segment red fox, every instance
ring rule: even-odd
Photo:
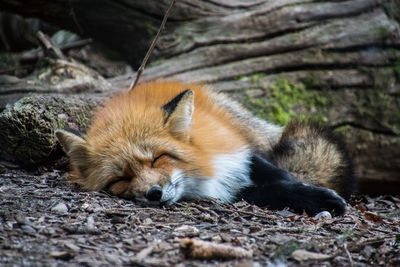
[[[86,135],[69,130],[56,130],[56,136],[70,158],[71,167],[70,180],[80,184],[87,190],[106,190],[118,196],[146,201],[155,201],[169,206],[177,201],[204,198],[214,198],[220,201],[229,203],[243,199],[250,203],[275,209],[291,208],[296,212],[307,212],[310,216],[326,209],[338,215],[345,213],[346,203],[342,197],[347,198],[354,191],[354,182],[349,159],[333,137],[325,131],[313,126],[294,122],[283,128],[255,117],[238,103],[221,94],[205,86],[191,83],[186,84],[175,81],[157,81],[142,84],[130,91],[122,93],[112,99],[97,111]]]

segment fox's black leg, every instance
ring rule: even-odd
[[[346,204],[344,200],[334,191],[330,189],[302,183],[298,181],[288,172],[275,166],[259,155],[254,154],[252,158],[251,169],[251,178],[254,184],[253,186],[243,189],[240,193],[238,197],[243,199],[252,204],[268,207],[272,209],[281,209],[288,207],[298,213],[305,211],[309,215],[313,215],[321,211],[326,210],[332,212],[337,215],[341,215],[345,212]]]

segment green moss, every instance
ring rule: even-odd
[[[76,117],[76,121],[80,127],[81,128],[87,128],[89,124],[90,120],[91,119],[84,115],[86,114],[82,112],[83,113],[77,113],[72,115]]]
[[[364,116],[367,118],[373,118],[375,125],[377,121],[380,124],[384,124],[389,128],[396,128],[394,132],[398,134],[400,131],[400,102],[399,98],[388,92],[395,90],[400,86],[400,61],[396,61],[391,67],[373,68],[361,68],[360,71],[369,76],[369,78],[373,81],[374,87],[373,89],[365,89],[357,93],[356,101],[352,104],[355,111],[355,115]]]
[[[396,134],[400,134],[400,101],[395,97],[388,94],[387,92],[375,89],[370,89],[359,93],[357,100],[353,104],[352,109],[354,110],[354,114],[360,119],[369,118],[369,120],[380,126],[380,130],[390,132]]]
[[[306,90],[305,86],[300,83],[298,84],[290,82],[282,78],[278,78],[274,84],[270,86],[266,98],[250,98],[245,101],[244,104],[257,115],[269,121],[284,125],[293,119],[314,121],[319,123],[323,123],[327,121],[326,111],[333,103],[333,96],[330,92],[310,91]],[[298,109],[303,109],[305,112],[299,112]]]
[[[256,74],[248,75],[239,75],[234,78],[236,80],[245,81],[249,81],[253,84],[257,83],[259,80],[261,78],[266,75],[263,73],[254,73]]]
[[[99,102],[94,101],[90,102],[86,102],[77,97],[53,96],[55,97],[43,96],[29,96],[21,99],[12,105],[8,106],[0,115],[0,146],[0,150],[9,155],[19,163],[25,166],[32,166],[46,162],[51,158],[57,150],[57,142],[54,133],[56,129],[67,127],[71,125],[76,126],[81,129],[87,126],[94,109]]]
[[[163,58],[158,58],[158,59],[151,61],[148,65],[148,67],[153,67],[161,64],[162,63],[167,59]]]
[[[338,134],[343,136],[347,134],[351,129],[352,127],[348,125],[344,125],[344,126],[339,127],[335,129],[334,128],[334,132]]]
[[[381,39],[385,40],[386,39],[389,37],[390,37],[391,33],[392,32],[390,28],[384,26],[380,26],[378,29],[379,34]]]
[[[49,67],[45,68],[41,73],[39,73],[37,77],[39,81],[42,80],[47,79],[45,78],[49,77],[52,72],[52,69]]]
[[[262,73],[257,73],[252,75],[251,74],[250,79],[251,83],[253,84],[259,81],[259,79],[263,77],[264,76],[266,75]]]
[[[305,87],[308,88],[314,88],[319,86],[319,83],[317,78],[311,73],[307,75],[302,81]]]

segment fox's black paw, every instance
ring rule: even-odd
[[[322,211],[328,211],[334,215],[343,215],[346,211],[346,201],[334,191],[330,189],[307,184],[298,181],[287,171],[278,168],[262,157],[258,154],[254,154],[251,160],[252,163],[250,177],[254,185],[243,189],[237,194],[237,199],[243,199],[252,204],[273,209],[280,210],[285,208],[289,208],[300,214],[304,211],[311,217]]]
[[[309,195],[308,204],[305,205],[304,209],[308,215],[312,216],[322,211],[328,211],[337,216],[342,215],[346,212],[346,201],[333,190],[327,188],[311,186],[305,185],[310,188]]]

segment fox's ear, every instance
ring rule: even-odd
[[[188,139],[190,133],[192,121],[192,117],[194,108],[194,92],[188,89],[179,94],[173,99],[169,102],[163,106],[164,118],[164,122],[173,136],[184,139],[184,140]]]
[[[64,151],[71,157],[74,152],[74,151],[82,149],[84,146],[86,142],[81,133],[77,131],[70,129],[57,129],[55,133],[57,138],[61,145]]]
[[[88,162],[88,158],[89,156],[87,143],[83,136],[81,132],[71,129],[60,129],[55,132],[56,136],[60,143],[63,149],[67,154],[70,158],[70,163],[72,168],[72,172],[76,173],[68,178],[74,182],[84,185],[86,184],[85,179],[85,170],[87,170],[89,165]]]

